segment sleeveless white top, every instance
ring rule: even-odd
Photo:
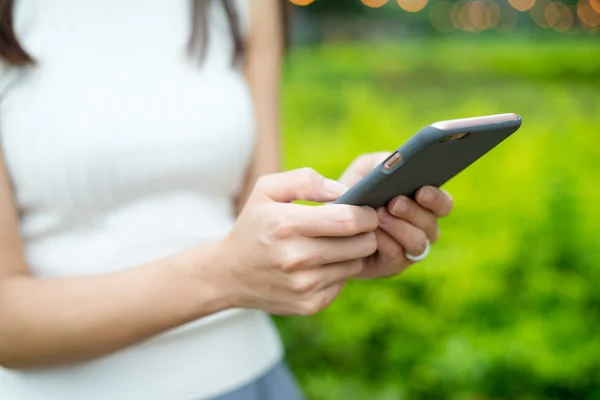
[[[35,67],[22,69],[0,66],[0,139],[21,214],[21,232],[29,264],[37,277],[52,277],[101,274],[138,265],[223,236],[234,224],[233,198],[240,188],[251,154],[254,136],[254,115],[248,86],[239,70],[231,68],[232,42],[224,10],[216,1],[209,11],[210,40],[205,64],[201,67],[185,54],[191,28],[191,1],[178,0],[16,0],[15,29],[22,44],[39,63]],[[283,350],[271,319],[260,311],[228,310],[176,329],[109,356],[74,366],[29,371],[13,371],[0,368],[0,400],[197,399],[223,394],[256,379],[279,361]],[[237,2],[244,33],[248,27],[248,0]]]

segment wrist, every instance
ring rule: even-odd
[[[195,319],[232,308],[237,307],[236,296],[231,292],[231,287],[220,263],[220,242],[213,242],[187,250],[172,257],[173,264],[178,276],[182,292],[187,293],[191,302]]]

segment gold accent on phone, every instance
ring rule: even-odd
[[[397,151],[389,157],[384,163],[383,169],[387,171],[391,170],[398,162],[402,161],[402,157],[400,153]]]

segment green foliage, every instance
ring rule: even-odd
[[[395,149],[419,128],[437,120],[513,111],[522,115],[524,124],[518,133],[447,185],[456,202],[454,214],[440,222],[444,234],[429,258],[395,279],[349,283],[333,306],[311,318],[289,317],[277,319],[287,346],[289,359],[310,399],[457,399],[600,399],[600,144],[600,50],[596,44],[574,40],[559,43],[421,42],[398,45],[361,45],[297,49],[290,55],[285,83],[285,151],[287,168],[310,166],[331,177],[337,177],[354,157],[363,152]]]

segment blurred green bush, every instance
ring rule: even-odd
[[[514,111],[524,117],[521,131],[447,185],[456,202],[454,214],[441,221],[443,235],[429,258],[397,278],[366,282],[350,282],[332,307],[311,318],[289,317],[276,319],[288,348],[288,358],[310,399],[552,399],[557,398],[600,399],[600,47],[597,42],[577,39],[546,43],[518,41],[434,41],[399,44],[330,45],[292,50],[286,68],[284,111],[286,168],[310,166],[331,177],[337,177],[356,155],[369,151],[392,150],[421,127],[438,120]]]

